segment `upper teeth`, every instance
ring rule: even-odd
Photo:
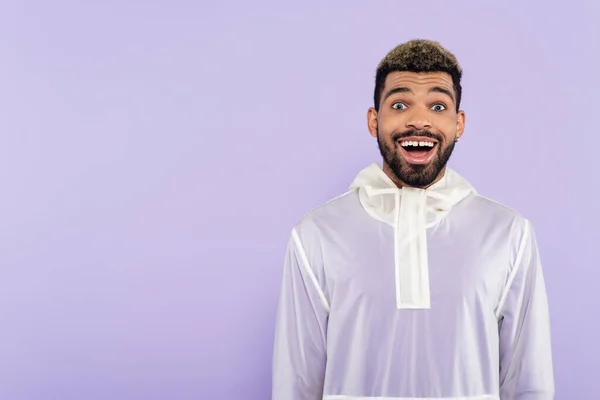
[[[402,141],[401,144],[401,146],[405,147],[410,146],[424,146],[433,147],[434,145],[434,143],[430,141],[418,141],[420,142],[414,141]]]

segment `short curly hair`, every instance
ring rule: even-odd
[[[383,59],[377,67],[375,82],[374,99],[374,108],[379,111],[381,97],[387,76],[393,72],[407,71],[412,72],[446,72],[451,76],[456,97],[456,111],[459,112],[462,92],[461,82],[462,74],[462,69],[457,60],[454,54],[443,47],[438,42],[424,39],[415,39],[399,45],[390,51]]]

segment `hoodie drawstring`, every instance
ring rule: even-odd
[[[396,279],[396,292],[397,308],[426,309],[430,308],[430,295],[426,232],[426,190],[406,187],[397,191],[396,198],[397,216],[394,232],[394,244]]]

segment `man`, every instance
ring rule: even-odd
[[[480,196],[465,179],[446,165],[465,128],[465,113],[460,110],[462,71],[454,55],[435,42],[416,39],[394,48],[377,68],[373,109],[368,109],[368,130],[377,139],[384,166],[373,164],[358,173],[348,192],[311,211],[293,228],[285,261],[275,338],[273,374],[273,400],[359,399],[404,400],[428,399],[463,400],[551,400],[554,395],[549,316],[543,275],[534,232],[529,221],[509,208]]]

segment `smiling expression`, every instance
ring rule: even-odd
[[[446,165],[453,151],[455,143],[464,132],[465,116],[464,111],[457,111],[456,100],[451,76],[444,72],[434,72],[420,73],[403,71],[390,73],[387,77],[381,95],[379,110],[371,107],[368,112],[368,127],[372,136],[377,138],[379,149],[384,161],[384,171],[399,187],[406,186],[425,188],[436,182],[443,176]]]

